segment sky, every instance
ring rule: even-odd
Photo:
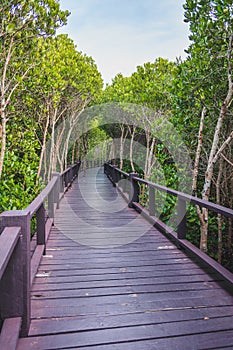
[[[156,58],[161,57],[174,61],[178,57],[186,58],[185,50],[189,45],[189,32],[188,25],[183,22],[183,5],[186,0],[60,0],[61,8],[69,10],[71,13],[68,19],[68,24],[62,28],[58,30],[58,34],[64,33],[68,34],[70,38],[74,40],[78,50],[88,55],[93,57],[103,78],[104,82],[109,84],[114,77],[120,72],[125,76],[130,76],[136,69],[137,65],[142,65],[147,62],[154,62]]]

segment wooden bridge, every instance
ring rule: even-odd
[[[55,174],[48,185],[26,210],[1,213],[0,258],[0,309],[2,323],[0,341],[0,350],[60,349],[109,350],[144,350],[233,349],[233,275],[186,240],[185,209],[185,202],[198,204],[216,212],[233,217],[232,210],[141,180],[134,174],[128,174],[109,164],[105,164],[105,171],[100,167],[89,168],[85,177],[82,172],[78,175],[80,164],[76,164],[60,174]],[[155,190],[164,191],[178,197],[178,225],[177,232],[172,231],[155,217]],[[146,185],[149,190],[149,210],[144,209],[139,202],[139,183]],[[36,234],[31,241],[30,236],[32,222],[36,228]]]

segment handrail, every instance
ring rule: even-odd
[[[104,171],[110,180],[128,202],[129,207],[131,207],[142,213],[153,225],[157,227],[171,239],[188,251],[211,268],[226,280],[231,291],[233,290],[233,274],[196,247],[186,239],[186,203],[197,205],[204,207],[214,212],[233,219],[233,210],[229,208],[207,201],[167,187],[159,185],[147,180],[139,178],[136,173],[125,173],[116,166],[106,162],[104,165]],[[159,190],[166,193],[174,196],[178,198],[177,213],[177,233],[175,231],[160,220],[155,215],[155,189]],[[140,203],[140,188],[139,184],[143,184],[149,187],[149,210],[145,209]],[[129,181],[128,192],[126,190],[126,184],[120,185],[121,175]]]
[[[52,191],[57,181],[57,177],[53,177],[48,184],[36,198],[28,205],[27,209],[30,213],[31,217],[37,212],[41,205]]]
[[[9,261],[15,250],[15,248],[20,238],[20,235],[21,231],[20,227],[6,227],[0,236],[0,281],[8,265]]]
[[[84,159],[84,161],[82,161],[82,171],[84,167],[89,168],[100,167],[104,165],[104,161],[101,159],[95,159],[89,160],[91,159]]]
[[[138,177],[137,175],[133,173],[133,181],[136,182],[147,185],[151,188],[160,190],[161,191],[179,198],[180,199],[191,204],[197,205],[201,207],[204,207],[212,211],[223,215],[227,217],[233,218],[233,210],[229,208],[214,203],[210,201],[207,201],[202,199],[170,188],[160,185],[154,183]],[[111,172],[116,171],[117,173],[122,174],[128,178],[130,177],[130,174],[125,172],[121,170],[116,166],[114,166],[108,163],[105,163],[107,168],[108,167],[113,170]],[[112,178],[114,177],[113,175]]]
[[[46,253],[46,243],[54,218],[55,209],[59,207],[59,203],[62,197],[72,184],[74,180],[78,175],[80,167],[80,161],[71,166],[61,173],[54,173],[51,179],[47,185],[41,192],[29,205],[25,210],[17,210],[7,211],[0,214],[0,281],[3,286],[0,290],[0,319],[4,321],[0,338],[0,344],[5,344],[6,338],[5,334],[9,328],[9,324],[14,324],[17,329],[21,329],[20,336],[27,336],[30,324],[31,311],[30,300],[31,285],[42,255]],[[31,227],[30,229],[31,219],[36,215],[36,248],[31,258]],[[13,322],[8,322],[10,317]]]
[[[1,284],[0,299],[1,316],[4,320],[0,337],[0,349],[4,349],[15,350],[16,346],[22,319],[21,317],[16,318],[14,313],[17,313],[17,309],[24,303],[22,291],[23,287],[22,283],[23,279],[23,269],[21,268],[22,260],[21,228],[19,227],[6,227],[0,236],[0,280]],[[16,300],[16,302],[12,301]]]
[[[159,185],[154,183],[140,178],[136,176],[135,176],[133,180],[146,185],[147,185],[152,188],[157,189],[168,194],[178,197],[186,202],[203,207],[220,214],[224,215],[228,217],[233,218],[233,210],[229,208],[214,203],[210,201],[207,201],[197,197],[180,192],[164,186]]]
[[[121,174],[126,177],[129,177],[129,174],[126,172],[122,170],[117,168],[117,171]]]

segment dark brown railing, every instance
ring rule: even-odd
[[[229,288],[233,291],[233,274],[195,246],[186,239],[187,230],[186,225],[186,207],[187,203],[206,208],[211,211],[233,219],[233,210],[217,204],[171,189],[140,178],[134,173],[129,174],[121,170],[116,166],[110,164],[110,162],[104,163],[104,169],[105,173],[113,184],[128,202],[129,207],[135,208],[139,212],[143,214],[151,223],[164,233],[177,244],[187,250],[194,256],[203,262],[224,278],[228,283]],[[155,190],[161,191],[178,198],[177,209],[177,230],[175,231],[155,216],[156,211]],[[140,204],[140,186],[142,185],[147,186],[149,194],[148,199],[148,210]],[[120,181],[123,179],[129,181]]]
[[[0,316],[2,324],[0,339],[0,349],[15,349],[19,333],[23,336],[27,335],[29,330],[31,313],[30,298],[31,286],[42,256],[46,251],[46,244],[49,233],[54,220],[55,209],[59,207],[59,203],[64,194],[69,188],[74,180],[77,176],[80,168],[80,161],[71,166],[61,173],[54,173],[51,180],[45,188],[25,210],[16,210],[4,212],[0,215]],[[36,217],[36,233],[31,241],[31,219]],[[33,244],[35,246],[32,254],[31,249]]]
[[[46,251],[46,244],[49,233],[54,220],[55,211],[59,206],[59,202],[69,188],[81,169],[80,162],[69,167],[63,173],[54,173],[50,182],[34,201],[24,210],[17,210],[5,212],[0,215],[0,319],[2,323],[0,338],[0,349],[14,350],[16,346],[19,335],[26,336],[29,330],[31,313],[30,304],[30,298],[31,286],[42,256]],[[233,281],[233,274],[220,265],[186,240],[186,203],[192,203],[229,217],[233,219],[233,210],[188,195],[141,179],[134,173],[129,174],[108,163],[104,163],[104,171],[128,202],[130,207],[135,208],[162,231],[184,248],[203,261],[226,280],[232,291]],[[178,228],[176,233],[155,216],[155,209],[156,205],[154,192],[156,189],[178,197]],[[141,184],[149,187],[149,210],[145,209],[139,202]],[[36,222],[36,233],[31,241],[31,222],[34,217]],[[102,166],[100,161],[90,161],[86,167]],[[32,253],[32,244],[36,245]],[[119,181],[123,179],[128,181]]]
[[[82,164],[81,169],[83,169],[84,165],[89,169],[89,168],[102,167],[104,165],[104,161],[101,159],[96,159],[90,160],[86,159],[88,160],[82,161]]]

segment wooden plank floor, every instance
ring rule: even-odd
[[[73,187],[66,195],[57,211],[55,223],[49,238],[46,255],[42,260],[33,286],[31,299],[32,307],[32,319],[29,336],[19,340],[18,350],[38,349],[131,350],[143,350],[164,349],[168,350],[217,349],[233,349],[233,297],[224,288],[224,282],[185,255],[183,251],[177,249],[170,241],[143,219],[132,209],[127,208],[122,198],[116,195],[116,191],[103,173],[102,169],[97,170],[91,169],[86,177],[80,177]],[[122,208],[117,213],[116,208]]]

